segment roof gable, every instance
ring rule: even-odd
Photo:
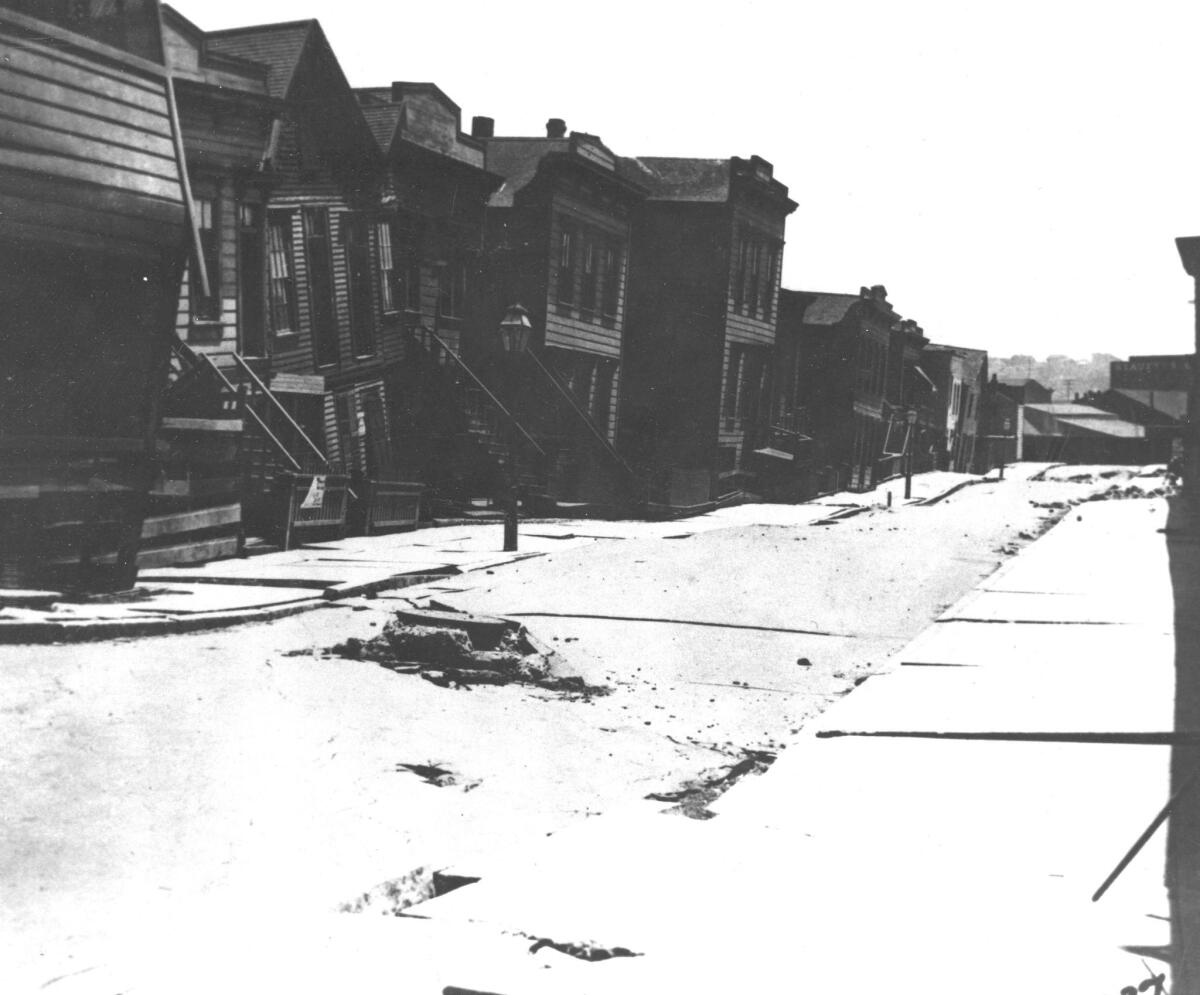
[[[270,95],[283,100],[289,96],[297,72],[314,29],[319,32],[318,21],[310,20],[299,21],[221,30],[207,33],[209,47],[213,50],[265,65],[268,71],[267,84]]]

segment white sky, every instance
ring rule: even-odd
[[[854,292],[863,284],[884,283],[899,312],[920,322],[935,341],[988,348],[994,355],[1189,352],[1193,344],[1192,289],[1173,246],[1175,235],[1200,234],[1196,104],[1200,4],[1184,2],[909,2],[711,3],[614,0],[592,4],[535,0],[388,3],[308,0],[174,0],[181,12],[207,29],[317,16],[354,86],[415,79],[435,82],[462,107],[465,129],[475,113],[495,117],[498,134],[542,134],[547,117],[563,117],[570,128],[597,134],[620,155],[764,156],[800,206],[789,220],[783,285],[797,289]]]

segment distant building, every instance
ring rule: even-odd
[[[778,292],[787,217],[797,206],[766,160],[754,155],[747,159],[638,158],[621,160],[625,177],[648,191],[634,218],[619,440],[624,454],[645,475],[651,508],[673,512],[733,499],[757,486],[750,454],[768,444],[771,401],[770,376],[775,348]]]
[[[857,295],[784,290],[781,297],[776,383],[776,426],[793,429],[812,441],[796,455],[810,467],[813,490],[865,489],[904,471],[903,454],[911,454],[914,472],[930,469],[945,432],[936,413],[936,390],[933,378],[922,368],[926,340],[919,324],[901,318],[887,299],[886,287],[862,287]],[[912,410],[915,419],[910,427],[908,411]]]
[[[924,351],[924,364],[937,386],[937,408],[943,419],[944,440],[938,458],[939,467],[958,472],[970,472],[976,468],[976,449],[983,418],[983,397],[987,383],[988,357],[986,351],[955,346],[931,344]],[[979,456],[986,456],[986,450],[981,450]]]
[[[1076,403],[1035,403],[1023,405],[1020,429],[1022,436],[1021,458],[1028,461],[1082,464],[1097,463],[1146,463],[1152,461],[1153,455],[1145,427],[1122,419],[1116,415],[1093,406]]]
[[[997,391],[1001,394],[1010,398],[1017,405],[1030,403],[1047,404],[1052,402],[1053,390],[1044,386],[1034,379],[1025,379],[1017,381],[1003,380],[997,382]]]

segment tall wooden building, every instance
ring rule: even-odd
[[[490,118],[475,118],[473,131],[486,150],[487,169],[503,178],[503,184],[489,199],[487,214],[487,276],[482,314],[487,329],[471,343],[468,354],[489,374],[545,454],[542,491],[552,502],[610,509],[640,503],[642,494],[630,468],[616,450],[627,321],[627,291],[632,221],[646,190],[626,177],[615,154],[595,135],[568,131],[562,119],[550,119],[545,137],[495,137]],[[509,305],[526,306],[533,325],[528,355],[507,359],[500,353],[493,330]]]
[[[386,162],[384,188],[375,222],[380,264],[379,292],[385,336],[398,338],[404,347],[401,359],[387,366],[384,380],[391,404],[393,436],[402,476],[426,482],[439,506],[466,506],[474,496],[488,496],[499,488],[492,450],[501,443],[501,419],[463,357],[466,343],[481,333],[480,297],[484,266],[484,213],[488,198],[502,181],[485,169],[484,145],[462,131],[460,108],[434,83],[397,82],[356,91],[362,110]]]
[[[0,586],[96,589],[131,585],[152,471],[159,390],[166,376],[172,314],[185,252],[185,183],[175,102],[165,64],[157,0],[130,0],[126,4],[0,2],[0,225],[0,303],[4,314],[0,353]]]
[[[407,510],[379,507],[380,483],[400,484],[392,401],[385,387],[386,370],[406,357],[404,337],[395,316],[393,255],[390,234],[380,220],[387,190],[387,163],[320,25],[312,20],[209,32],[207,50],[265,66],[268,95],[281,105],[261,156],[272,181],[263,209],[263,363],[241,363],[245,389],[263,409],[272,444],[264,455],[264,526],[278,524],[278,470],[292,479],[285,488],[288,526],[301,522],[344,528],[351,498],[358,498],[357,514],[369,524],[380,517],[416,521],[411,497],[400,502]],[[325,478],[324,498],[309,515],[298,515],[298,498],[313,475]]]
[[[808,493],[845,489],[864,490],[905,471],[905,458],[910,458],[914,472],[931,469],[935,446],[941,438],[933,402],[935,383],[920,365],[927,340],[918,324],[899,315],[888,300],[884,286],[862,287],[858,294],[834,294],[784,290],[781,296],[778,359],[777,418],[795,425],[811,442],[802,461],[808,464]]]
[[[754,155],[748,159],[639,158],[622,160],[623,174],[649,191],[634,217],[621,427],[622,450],[647,475],[650,504],[671,513],[734,498],[755,486],[750,455],[769,441],[770,385],[786,218],[796,207],[766,161]]]

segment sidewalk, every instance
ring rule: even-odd
[[[1070,742],[1073,733],[1164,733],[1175,728],[1174,623],[1164,501],[1088,504],[978,587],[893,659],[893,668],[829,710],[764,776],[745,782],[713,805],[719,818],[699,823],[635,814],[600,819],[474,872],[481,881],[412,910],[436,923],[489,925],[505,934],[620,946],[644,955],[593,964],[583,983],[557,990],[600,992],[776,990],[987,992],[1117,991],[1165,968],[1171,911],[1163,884],[1166,831],[1158,832],[1098,903],[1090,897],[1171,794],[1169,746]],[[544,991],[545,958],[530,957],[521,979],[497,964],[507,989],[489,981],[487,965],[445,966],[445,977],[490,992]],[[886,732],[1066,734],[1061,742],[875,737]]]
[[[889,488],[903,493],[903,481],[890,481],[870,493],[833,495],[802,506],[753,504],[729,507],[693,518],[662,522],[587,520],[528,520],[521,523],[520,552],[501,552],[502,525],[498,523],[437,527],[373,537],[356,537],[311,544],[291,550],[188,567],[142,570],[134,592],[82,602],[57,601],[52,607],[0,606],[0,643],[70,642],[178,633],[265,621],[321,607],[328,601],[442,581],[460,574],[486,570],[526,558],[607,541],[674,537],[751,524],[796,523],[809,510],[812,520],[858,507],[885,505]],[[983,478],[962,474],[930,473],[913,478],[913,500],[927,499]]]

